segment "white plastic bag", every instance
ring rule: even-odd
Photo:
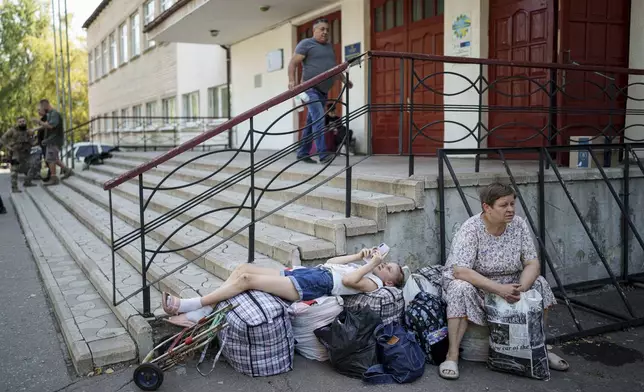
[[[303,356],[308,359],[320,361],[326,361],[329,359],[327,350],[317,338],[314,333],[315,330],[324,326],[331,324],[335,319],[343,310],[343,301],[342,297],[325,296],[318,299],[311,305],[301,302],[296,302],[291,305],[289,310],[295,341],[295,350]]]
[[[440,297],[441,293],[437,288],[429,279],[424,276],[420,274],[412,274],[407,280],[403,289],[403,295],[405,302],[405,306],[409,305],[410,302],[415,298],[418,293],[422,292],[426,292],[433,295]]]
[[[488,323],[490,330],[490,347],[488,361],[488,366],[495,370],[512,373],[541,380],[548,380],[550,376],[543,321],[543,307],[541,294],[535,290],[531,290],[521,294],[521,299],[512,305],[496,294],[487,294],[485,302]]]

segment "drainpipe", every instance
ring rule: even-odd
[[[228,95],[227,99],[228,101],[228,121],[232,118],[231,91],[231,50],[230,46],[220,45],[226,52],[226,62],[227,82],[226,80]],[[231,128],[228,132],[228,148],[232,148],[233,142],[232,137],[233,139],[233,133]]]

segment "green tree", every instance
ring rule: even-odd
[[[0,132],[4,132],[15,123],[15,118],[20,115],[30,119],[36,117],[37,105],[40,99],[47,98],[56,106],[56,65],[61,73],[60,48],[54,57],[54,39],[51,27],[51,10],[48,3],[40,0],[0,0]],[[80,124],[88,121],[87,76],[87,57],[83,39],[70,37],[69,43],[73,117],[74,124]],[[80,140],[86,137],[87,130],[83,132],[75,132],[75,139]],[[59,87],[67,89],[67,83]],[[62,111],[62,105],[56,109]],[[71,18],[67,19],[71,26]],[[65,51],[65,64],[67,60]]]

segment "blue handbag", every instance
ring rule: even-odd
[[[380,324],[374,333],[377,340],[376,352],[379,364],[370,367],[363,375],[363,380],[370,384],[410,383],[418,379],[423,376],[425,368],[425,354],[416,339],[414,334],[406,330],[403,326],[395,322],[385,325]]]

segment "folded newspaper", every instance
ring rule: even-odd
[[[543,307],[541,294],[534,289],[521,294],[521,299],[512,305],[496,294],[486,294],[485,304],[490,332],[490,347],[488,361],[488,365],[491,369],[542,380],[548,380],[550,375],[543,320]]]

